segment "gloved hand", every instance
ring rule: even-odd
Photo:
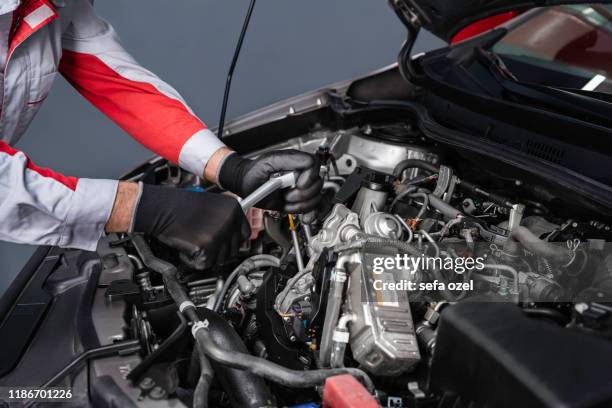
[[[216,264],[222,264],[226,259],[237,255],[240,245],[250,234],[249,224],[237,200],[227,195],[195,192],[163,187],[144,185],[140,199],[135,210],[132,231],[149,234],[167,245],[180,251],[182,259],[195,269],[199,269]]]
[[[220,186],[244,198],[270,179],[275,173],[297,172],[296,187],[276,192],[257,204],[258,208],[280,211],[287,213],[306,213],[316,208],[321,198],[320,194],[323,182],[319,175],[319,163],[312,155],[295,150],[280,150],[262,154],[255,159],[246,159],[234,153],[225,159],[220,168],[218,178]]]

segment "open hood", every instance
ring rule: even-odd
[[[595,1],[576,0],[572,1],[554,0],[516,1],[506,0],[390,0],[391,4],[405,24],[415,24],[428,30],[437,36],[449,42],[462,29],[470,24],[485,18],[509,11],[520,10],[537,7],[552,6],[564,4],[605,3],[612,3],[612,0],[593,2]]]

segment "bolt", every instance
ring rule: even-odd
[[[296,341],[296,337],[293,335],[288,339],[292,342],[295,342]]]
[[[574,306],[574,307],[577,312],[581,314],[582,314],[589,309],[589,305],[585,303],[579,303]]]
[[[158,400],[164,399],[166,395],[166,391],[162,388],[158,386],[156,386],[150,391],[149,396],[151,399]]]
[[[155,385],[155,383],[152,378],[148,377],[144,377],[146,378],[143,378],[139,385],[140,388],[144,390],[148,390],[153,388]]]

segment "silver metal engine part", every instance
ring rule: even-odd
[[[382,211],[383,210],[389,193],[386,191],[385,186],[372,182],[362,186],[358,192],[352,208],[352,210],[358,214],[359,218],[362,222],[367,219],[370,214]]]
[[[419,362],[421,357],[419,351],[416,334],[406,290],[382,289],[379,284],[375,285],[376,281],[387,284],[404,282],[410,278],[404,270],[385,269],[382,274],[375,274],[373,268],[375,257],[394,257],[397,252],[385,249],[379,251],[361,252],[361,264],[351,270],[347,295],[348,308],[354,317],[349,327],[350,343],[353,357],[363,368],[374,374],[384,376],[395,376],[409,370]]]
[[[333,208],[330,214],[324,222],[320,231],[311,241],[311,247],[315,254],[322,252],[324,248],[330,248],[348,242],[361,232],[358,215],[341,204],[336,204]]]
[[[350,275],[349,284],[344,302],[346,309],[353,317],[349,326],[350,343],[353,356],[367,371],[377,375],[394,376],[409,370],[420,360],[418,345],[407,294],[405,290],[375,290],[374,280],[381,280],[388,283],[410,280],[410,273],[402,270],[388,270],[378,275],[373,272],[373,259],[377,257],[395,256],[398,252],[384,249],[379,251],[360,251],[358,258],[361,262],[349,262],[347,266]],[[338,203],[333,209],[318,235],[312,239],[316,251],[346,243],[362,232],[357,214]],[[401,225],[390,226],[387,222],[392,215],[378,212],[370,215],[365,224],[372,224],[371,231],[378,230],[380,236],[391,238],[395,234],[401,234]],[[328,321],[335,327],[337,321]]]
[[[395,166],[405,159],[415,159],[424,160],[436,164],[439,162],[439,156],[428,148],[414,145],[394,143],[387,141],[380,140],[366,136],[358,132],[350,132],[338,140],[332,148],[332,153],[337,159],[339,167],[344,167],[346,160],[349,160],[349,168],[358,164],[388,174],[392,174]],[[417,174],[410,174],[411,178]],[[410,171],[418,172],[414,169]]]
[[[379,236],[384,238],[395,239],[399,239],[402,235],[402,226],[397,218],[388,213],[381,212],[377,212],[369,215],[363,223],[364,230],[367,234]]]

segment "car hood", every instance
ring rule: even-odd
[[[612,0],[603,1],[573,0],[575,1],[552,0],[520,1],[498,0],[391,0],[391,4],[397,11],[402,10],[402,14],[410,14],[412,18],[408,18],[439,37],[449,42],[459,31],[470,24],[485,18],[505,12],[517,10],[524,10],[535,7],[552,6],[566,4],[601,4],[612,3]]]

